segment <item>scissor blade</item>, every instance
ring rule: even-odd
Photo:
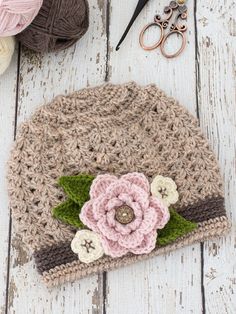
[[[118,51],[120,47],[120,46],[126,37],[128,33],[134,22],[142,10],[149,0],[139,0],[138,4],[137,5],[133,15],[127,27],[118,44],[116,48],[116,51]]]

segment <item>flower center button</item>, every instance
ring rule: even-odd
[[[134,219],[135,218],[133,209],[130,207],[126,205],[122,205],[124,206],[119,207],[116,209],[115,218],[119,223],[123,224],[127,224],[131,223]]]

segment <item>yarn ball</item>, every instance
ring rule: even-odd
[[[25,46],[37,52],[45,52],[61,50],[67,48],[72,45],[84,35],[88,28],[89,24],[89,9],[87,0],[44,0],[41,8],[38,14],[30,26],[25,29],[22,33],[18,34],[17,39]]]
[[[6,37],[0,38],[0,75],[3,74],[10,64],[14,51],[15,43],[14,37],[10,36],[12,37]]]
[[[15,35],[25,29],[33,20],[38,13],[42,4],[43,0],[0,0],[0,36],[3,37]]]

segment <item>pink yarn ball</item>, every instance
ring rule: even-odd
[[[42,5],[43,0],[0,0],[0,37],[12,36],[17,34],[27,27],[31,23],[38,13]]]

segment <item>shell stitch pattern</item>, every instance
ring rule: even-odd
[[[50,103],[42,107],[26,122],[22,125],[18,133],[16,143],[11,155],[8,174],[10,202],[12,213],[24,242],[34,250],[68,240],[72,240],[74,233],[74,229],[59,222],[51,216],[51,209],[63,201],[65,196],[62,190],[57,184],[58,177],[65,175],[76,175],[80,173],[87,173],[95,175],[105,173],[120,175],[130,172],[143,172],[149,179],[149,183],[158,174],[172,178],[177,184],[180,199],[174,208],[178,211],[200,201],[212,197],[222,196],[222,184],[218,166],[214,156],[202,134],[195,119],[173,99],[168,97],[154,85],[141,87],[134,83],[120,85],[108,84],[94,88],[85,89],[66,96],[58,96]]]

